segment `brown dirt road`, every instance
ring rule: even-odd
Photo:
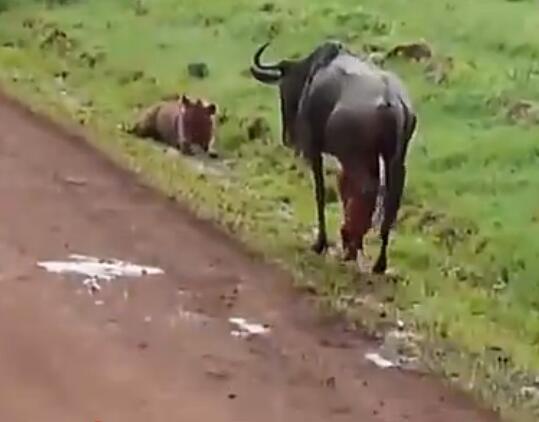
[[[128,172],[118,169],[79,138],[67,135],[55,126],[0,95],[0,347],[0,421],[161,422],[303,422],[344,421],[487,422],[499,420],[494,415],[479,409],[471,400],[447,389],[437,380],[392,369],[379,369],[363,357],[375,345],[333,324],[319,322],[307,300],[293,291],[288,276],[252,258],[237,244],[206,223],[198,221],[179,206],[138,183]],[[163,268],[165,274],[113,282],[92,298],[76,278],[48,273],[35,265],[39,260],[66,259],[70,252],[116,258]],[[228,317],[239,316],[271,325],[270,334],[247,339],[232,337]]]

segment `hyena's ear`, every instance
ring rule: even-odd
[[[217,109],[216,105],[213,102],[206,107],[206,109],[209,114],[210,115],[214,115],[216,113]]]
[[[181,103],[185,106],[188,107],[192,105],[192,103],[190,99],[184,94],[183,94],[181,99]]]

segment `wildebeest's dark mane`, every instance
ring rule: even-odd
[[[338,41],[330,41],[325,42],[314,50],[307,58],[305,61],[305,65],[309,67],[306,70],[305,79],[301,93],[301,94],[298,100],[298,115],[301,116],[303,109],[303,104],[304,100],[308,95],[313,80],[316,74],[322,69],[326,67],[340,54],[347,51],[342,43]]]

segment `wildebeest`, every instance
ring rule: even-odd
[[[259,82],[279,85],[282,126],[282,142],[292,148],[310,162],[314,178],[318,220],[318,234],[312,248],[317,254],[325,251],[328,245],[325,220],[325,187],[323,165],[323,153],[331,154],[337,158],[346,172],[361,181],[361,196],[367,204],[379,189],[379,179],[377,175],[379,156],[383,158],[386,187],[383,217],[380,232],[382,243],[379,255],[373,268],[375,273],[384,273],[387,267],[387,251],[390,230],[395,221],[399,209],[406,176],[405,160],[409,142],[415,130],[417,118],[407,92],[398,77],[351,53],[340,42],[328,41],[323,43],[305,58],[296,60],[282,60],[275,64],[261,64],[261,56],[270,43],[263,44],[255,53],[250,71]]]
[[[179,149],[185,154],[189,155],[193,154],[192,146],[197,144],[204,152],[208,152],[214,138],[216,106],[214,103],[206,103],[199,99],[195,101],[184,95],[178,100],[167,100],[159,102],[149,107],[142,112],[129,132],[140,137],[148,137]]]

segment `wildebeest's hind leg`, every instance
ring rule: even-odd
[[[343,245],[344,257],[344,261],[357,260],[359,252],[362,260],[365,258],[364,247],[364,237],[371,227],[372,218],[376,205],[376,200],[379,189],[380,182],[379,177],[379,163],[375,155],[374,159],[366,159],[355,160],[347,165],[348,169],[344,170],[339,179],[339,189],[343,204],[343,211],[344,223],[341,227],[341,237]]]
[[[373,273],[383,274],[387,268],[387,249],[389,241],[389,237],[390,231],[396,219],[402,196],[406,175],[406,169],[404,163],[401,159],[395,159],[390,163],[384,158],[385,165],[386,193],[384,203],[384,214],[380,234],[382,243],[379,255],[373,269]]]
[[[312,246],[312,250],[318,254],[320,254],[326,250],[328,246],[325,216],[325,187],[323,165],[323,157],[321,152],[316,152],[310,158],[315,187],[315,195],[317,208],[318,226],[318,232],[316,241]]]
[[[400,100],[404,115],[404,128],[403,133],[397,136],[398,142],[402,142],[390,159],[386,153],[383,157],[384,161],[386,185],[386,193],[384,203],[384,214],[380,234],[382,242],[380,253],[378,258],[373,268],[373,273],[384,273],[387,268],[387,249],[389,241],[389,234],[392,227],[395,222],[401,201],[406,177],[405,161],[409,144],[417,125],[417,120],[416,115],[410,112],[407,106],[402,100]]]
[[[281,141],[283,145],[288,146],[289,146],[290,142],[288,130],[289,130],[288,126],[286,109],[285,108],[286,106],[283,97],[281,93],[280,102],[281,125]]]
[[[355,260],[357,256],[357,250],[351,247],[350,246],[353,240],[350,231],[349,223],[351,214],[350,209],[351,205],[350,201],[351,197],[349,177],[348,177],[344,168],[343,168],[337,177],[337,184],[339,195],[342,205],[342,211],[343,221],[340,230],[342,249],[344,253],[343,260],[348,261]]]

